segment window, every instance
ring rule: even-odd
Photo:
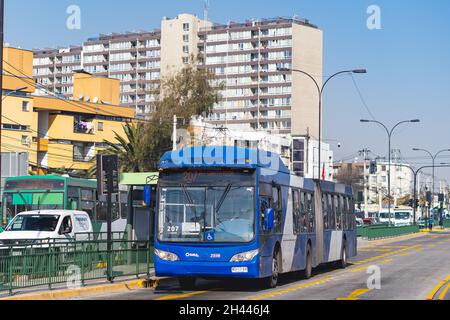
[[[328,218],[328,208],[327,195],[323,194],[322,197],[322,204],[323,220],[323,224],[324,230],[328,230],[329,229]]]
[[[183,41],[185,42],[189,42],[189,35],[183,35]]]
[[[23,101],[22,104],[22,111],[25,112],[29,112],[29,102],[27,101]]]
[[[296,235],[301,233],[301,215],[300,194],[298,190],[293,190],[293,218],[294,234],[296,234]]]
[[[189,32],[190,30],[190,24],[188,23],[184,23],[183,26],[183,31],[185,32]]]
[[[21,140],[21,144],[27,146],[29,146],[30,142],[29,136],[27,135],[22,135]]]
[[[278,187],[272,187],[273,204],[272,208],[274,209],[275,213],[274,229],[274,233],[281,233],[282,231],[282,198],[281,187],[277,186]]]
[[[189,57],[184,57],[182,58],[183,64],[189,64]]]
[[[189,46],[188,45],[184,45],[183,48],[183,53],[189,53]]]
[[[98,131],[104,131],[104,123],[102,122],[98,122]]]

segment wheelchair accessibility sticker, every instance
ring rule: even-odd
[[[215,235],[214,231],[208,231],[210,232],[206,232],[205,235],[205,240],[210,242],[215,241]]]

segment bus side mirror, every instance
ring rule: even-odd
[[[142,197],[143,203],[146,207],[150,207],[151,205],[151,193],[152,189],[151,186],[147,185],[144,188],[143,195]]]
[[[263,225],[264,231],[269,231],[273,230],[274,226],[274,209],[270,208],[268,210],[267,208],[264,214],[264,227]]]

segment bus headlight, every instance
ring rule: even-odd
[[[242,253],[237,254],[231,258],[230,262],[248,262],[252,260],[259,254],[259,250],[252,250],[254,251],[250,251]]]
[[[155,255],[157,255],[161,260],[175,262],[175,261],[179,261],[179,257],[175,254],[174,253],[166,252],[161,250],[155,249]]]

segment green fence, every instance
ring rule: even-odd
[[[357,233],[359,237],[365,238],[369,240],[373,240],[387,238],[396,237],[404,235],[417,233],[420,232],[419,226],[409,225],[411,226],[397,226],[377,225],[370,226],[358,227]]]
[[[444,227],[446,228],[450,228],[450,219],[446,220],[444,222]]]
[[[121,240],[113,240],[110,245],[112,249],[108,252],[108,243],[105,239],[92,241],[42,243],[30,245],[17,245],[0,248],[0,291],[11,294],[16,290],[33,287],[46,286],[51,289],[53,285],[66,283],[68,287],[83,286],[87,280],[110,279],[125,276],[132,276],[149,275],[154,261],[153,256],[155,248],[148,242],[141,242]]]

